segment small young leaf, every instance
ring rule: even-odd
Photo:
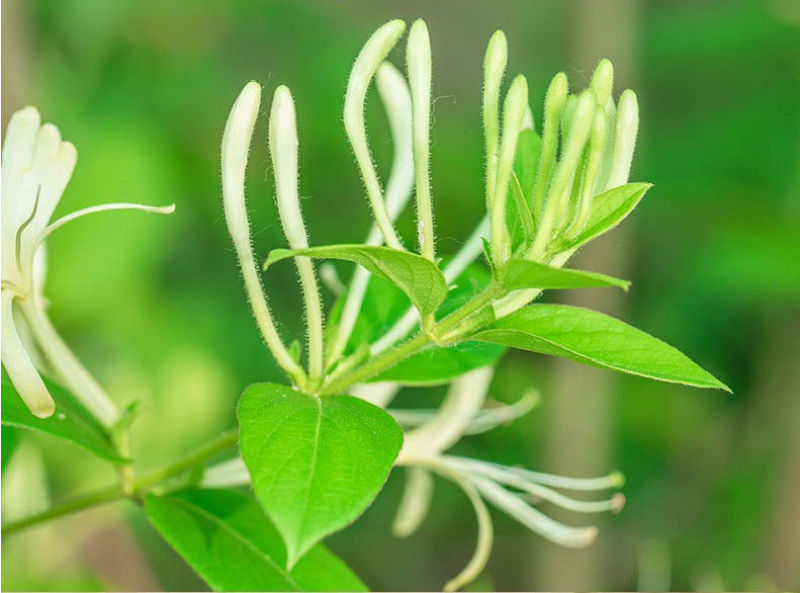
[[[404,292],[421,313],[426,314],[435,312],[447,294],[446,282],[442,273],[434,263],[416,254],[382,246],[350,245],[334,245],[295,250],[276,249],[271,252],[265,264],[265,268],[278,261],[297,256],[304,256],[313,258],[346,260],[360,264],[373,274],[389,280]]]
[[[597,273],[551,267],[545,264],[521,259],[511,259],[505,266],[503,276],[503,285],[509,290],[534,288],[547,289],[567,289],[585,287],[603,287],[614,286],[619,287],[626,291],[630,285],[629,281],[616,278]]]
[[[541,139],[533,129],[525,129],[519,134],[513,167],[513,173],[509,189],[509,198],[507,202],[507,222],[512,242],[512,249],[516,249],[522,242],[530,238],[533,234],[534,221],[531,208],[532,194],[541,148]]]
[[[575,238],[564,238],[558,242],[555,251],[562,251],[578,247],[610,230],[619,224],[638,204],[642,198],[652,185],[648,183],[630,183],[611,189],[593,197],[592,209],[584,229]]]
[[[39,418],[30,413],[9,378],[3,372],[2,383],[2,424],[15,427],[39,431],[67,440],[88,450],[105,459],[115,462],[126,462],[124,458],[120,457],[102,426],[83,406],[72,394],[62,387],[44,378],[46,385],[56,404],[55,414],[47,418]]]
[[[704,388],[717,388],[731,391],[728,387],[676,349],[644,332],[606,315],[586,309],[561,305],[537,304],[529,306],[498,320],[490,327],[472,336],[473,339],[566,358],[587,364],[653,379]]]
[[[469,371],[482,367],[492,365],[504,354],[505,348],[499,345],[469,341],[446,347],[433,347],[422,351],[404,360],[375,377],[369,381],[393,381],[408,385],[434,385],[447,383]]]
[[[206,490],[189,490],[163,495],[148,494],[145,500],[145,510],[151,522],[162,535],[213,589],[224,591],[366,591],[366,587],[348,567],[321,544],[313,547],[291,571],[286,570],[286,551],[280,535],[254,499],[243,492],[235,490],[210,489]]]
[[[366,509],[385,483],[403,440],[402,430],[385,411],[362,400],[349,396],[312,397],[282,385],[263,383],[250,386],[242,395],[239,405],[240,440],[242,456],[249,471],[258,500],[283,537],[290,567],[310,548],[324,537],[350,524]]]

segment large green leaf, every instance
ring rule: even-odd
[[[537,304],[529,306],[498,320],[490,327],[474,335],[474,339],[571,359],[580,362],[653,379],[705,388],[717,388],[730,391],[728,387],[676,349],[644,332],[606,315],[586,309],[561,305]]]
[[[117,462],[125,462],[124,458],[120,457],[102,426],[83,406],[72,394],[62,387],[51,381],[44,379],[46,385],[56,404],[55,413],[48,418],[39,418],[31,414],[8,377],[3,372],[2,383],[2,424],[10,426],[38,431],[67,440],[84,448],[105,459]]]
[[[265,267],[284,259],[299,256],[323,259],[334,259],[354,262],[361,265],[373,274],[385,278],[402,290],[423,314],[432,313],[440,306],[447,293],[446,281],[442,273],[434,263],[416,254],[383,246],[349,245],[333,245],[296,250],[276,249],[270,252]]]
[[[433,347],[419,352],[404,360],[375,377],[370,381],[394,381],[407,385],[433,385],[446,383],[474,369],[494,364],[506,349],[502,345],[468,341],[448,347]]]
[[[652,185],[648,183],[629,183],[606,191],[594,197],[589,217],[584,228],[576,237],[569,239],[565,238],[558,242],[556,251],[563,251],[567,249],[576,248],[614,228],[635,208]]]
[[[286,568],[286,550],[279,534],[255,500],[243,492],[235,490],[210,489],[206,490],[189,490],[163,495],[148,494],[145,500],[145,510],[151,522],[162,535],[213,589],[225,591],[363,591],[368,589],[349,568],[321,544],[314,546],[289,572]]]
[[[310,548],[324,537],[350,524],[366,509],[385,483],[403,441],[402,430],[384,410],[350,395],[314,397],[300,393],[284,385],[263,383],[250,386],[242,395],[239,405],[240,441],[242,456],[248,468],[257,497],[286,543],[290,568]]]
[[[631,282],[597,273],[559,268],[532,261],[514,258],[508,261],[503,271],[503,284],[508,290],[537,288],[544,289],[567,289],[585,287],[602,287],[615,286],[627,290]]]

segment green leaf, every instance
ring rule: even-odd
[[[239,405],[240,441],[242,456],[249,471],[257,498],[281,534],[286,545],[290,567],[310,548],[324,537],[347,526],[365,510],[383,486],[402,444],[402,430],[385,411],[360,399],[349,396],[312,397],[282,385],[263,383],[251,386],[242,395]]]
[[[504,269],[502,281],[505,288],[510,290],[535,288],[546,289],[567,289],[585,287],[602,287],[615,286],[627,291],[630,285],[629,281],[616,278],[597,273],[558,268],[537,262],[514,258],[509,261]]]
[[[118,463],[128,461],[120,457],[102,426],[83,406],[72,394],[62,387],[51,381],[44,379],[46,385],[56,404],[55,413],[48,418],[39,418],[31,414],[8,377],[4,373],[2,379],[2,424],[10,426],[38,431],[67,440],[84,448],[105,459]]]
[[[731,391],[728,387],[676,349],[644,332],[606,315],[586,309],[562,305],[536,304],[522,309],[495,322],[492,326],[475,334],[473,339],[566,358],[587,364],[653,379],[705,388],[717,388]]]
[[[652,185],[648,183],[630,183],[609,190],[595,196],[592,203],[592,209],[584,229],[575,237],[571,239],[564,238],[558,243],[556,251],[563,251],[567,249],[576,248],[614,228],[635,208]]]
[[[525,129],[519,135],[514,160],[512,177],[509,188],[509,198],[507,202],[507,222],[510,233],[512,249],[516,249],[522,242],[533,236],[534,222],[531,209],[532,193],[541,150],[541,139],[533,129]]]
[[[300,256],[323,259],[334,259],[350,261],[361,265],[373,274],[384,278],[390,281],[406,294],[417,309],[424,314],[435,312],[446,296],[447,292],[446,282],[442,273],[434,263],[416,254],[383,246],[349,245],[334,245],[295,250],[279,249],[271,251],[265,264],[265,268],[280,260]]]
[[[469,371],[482,367],[493,365],[502,355],[506,348],[500,345],[468,341],[447,347],[434,347],[419,352],[404,360],[373,378],[369,382],[382,381],[394,381],[407,385],[434,385],[447,383]]]
[[[348,567],[321,544],[313,547],[291,571],[286,570],[286,550],[279,534],[255,500],[243,492],[235,490],[210,489],[206,490],[189,490],[163,495],[148,494],[145,500],[145,510],[151,522],[160,533],[214,590],[229,591],[366,591],[366,587]]]

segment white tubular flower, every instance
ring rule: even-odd
[[[127,203],[107,204],[82,209],[51,222],[52,216],[70,179],[77,160],[77,151],[71,143],[62,141],[58,128],[51,124],[41,125],[39,113],[34,107],[27,107],[13,114],[6,131],[2,153],[2,362],[12,382],[32,413],[40,417],[49,417],[55,410],[55,404],[40,376],[40,370],[20,335],[27,335],[44,357],[43,361],[103,425],[110,426],[118,419],[118,411],[109,397],[77,359],[55,330],[47,316],[42,292],[44,283],[44,242],[49,234],[64,224],[87,214],[116,209],[133,209],[165,214],[173,212],[175,206],[155,207]]]
[[[257,82],[251,81],[243,89],[234,103],[225,126],[221,148],[221,165],[224,213],[226,222],[239,262],[253,313],[263,337],[278,364],[297,382],[303,380],[304,372],[288,352],[276,330],[255,264],[245,198],[245,175],[250,145],[260,104],[261,89]]]
[[[294,104],[290,91],[286,86],[279,86],[274,93],[269,123],[269,146],[272,159],[275,180],[276,198],[281,223],[289,245],[293,249],[308,248],[308,239],[301,211],[298,190],[298,142]],[[324,370],[324,357],[322,305],[313,265],[309,257],[296,257],[295,261],[300,279],[305,302],[305,309],[308,332],[309,362],[309,379],[313,382],[321,381]]]
[[[597,527],[570,527],[552,519],[533,507],[536,502],[545,501],[577,513],[619,512],[624,504],[624,496],[619,493],[600,501],[585,501],[572,498],[555,489],[590,491],[594,492],[622,487],[622,475],[616,472],[600,478],[584,479],[545,474],[484,461],[448,455],[443,453],[464,435],[485,429],[487,422],[482,416],[488,410],[481,410],[492,376],[491,367],[469,372],[453,382],[441,407],[425,422],[407,433],[397,464],[408,468],[406,487],[393,527],[395,535],[408,536],[419,526],[426,516],[432,493],[431,471],[451,480],[463,489],[472,503],[478,520],[478,541],[472,559],[461,573],[445,585],[445,591],[457,590],[477,577],[488,561],[492,540],[492,525],[483,501],[487,501],[531,530],[556,543],[568,547],[582,547],[591,543],[597,535]],[[523,404],[529,409],[535,403],[535,396],[529,395],[534,401]],[[417,419],[410,418],[415,425],[419,423]]]

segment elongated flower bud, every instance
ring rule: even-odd
[[[367,139],[364,117],[364,105],[368,87],[376,71],[399,39],[405,28],[405,23],[400,20],[392,20],[376,30],[363,47],[355,62],[349,79],[344,106],[344,122],[347,135],[353,149],[356,160],[363,179],[374,216],[388,246],[400,249],[402,245],[386,212],[381,186],[373,162]]]
[[[278,336],[258,275],[252,250],[244,190],[246,169],[250,144],[260,104],[261,88],[256,82],[250,82],[243,89],[232,107],[223,135],[221,150],[221,166],[224,210],[226,223],[238,257],[253,312],[263,337],[276,360],[296,381],[305,374],[288,352]]]
[[[614,71],[612,62],[607,59],[603,59],[598,64],[591,78],[590,87],[596,94],[598,105],[605,106],[611,95],[613,87],[614,77]]]
[[[492,252],[496,265],[500,265],[509,256],[510,247],[506,241],[506,224],[505,205],[517,142],[528,103],[528,87],[526,77],[519,75],[514,79],[504,102],[502,145],[499,156],[497,174],[496,185],[490,211]]]
[[[294,103],[289,89],[285,86],[279,86],[274,93],[269,122],[269,145],[275,179],[276,197],[280,220],[287,240],[292,249],[302,249],[308,247],[308,240],[300,206],[298,191],[298,141]],[[313,381],[320,381],[324,368],[324,355],[322,309],[320,296],[312,261],[306,257],[299,257],[295,260],[303,291],[307,321],[309,346],[309,378]]]
[[[409,33],[407,48],[407,64],[412,102],[413,124],[413,146],[419,242],[421,255],[433,262],[435,256],[434,235],[430,180],[429,174],[430,164],[429,150],[430,138],[431,69],[432,71],[430,41],[428,31],[424,21],[418,19],[413,25]]]
[[[625,90],[620,97],[617,110],[614,146],[608,179],[605,187],[609,189],[627,183],[629,175],[634,152],[639,122],[638,103],[635,93],[631,90]]]
[[[486,146],[486,182],[487,204],[493,199],[496,183],[496,173],[499,148],[499,110],[500,88],[507,62],[507,41],[504,32],[498,29],[492,36],[488,44],[484,60],[484,80],[482,113]]]
[[[562,111],[568,94],[568,83],[566,74],[560,72],[551,81],[545,98],[544,111],[542,144],[539,164],[534,187],[532,209],[535,218],[537,222],[541,217],[544,206],[544,201],[558,147],[559,133],[559,124],[561,120]]]

